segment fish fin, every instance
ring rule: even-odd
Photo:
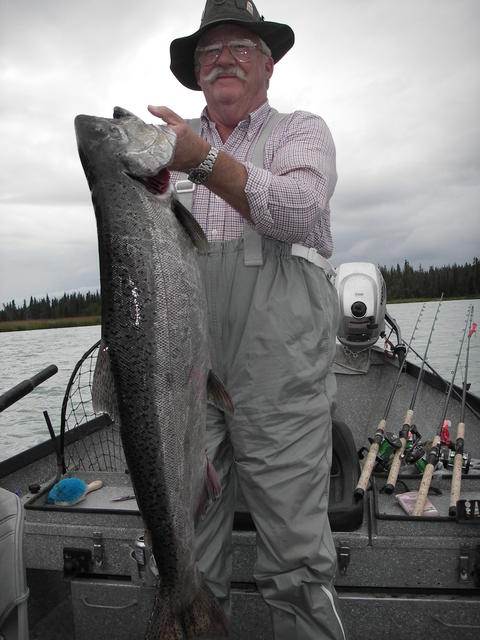
[[[172,199],[172,208],[177,219],[190,237],[194,245],[201,251],[207,251],[209,247],[207,239],[202,228],[189,210],[176,199]]]
[[[216,500],[220,497],[222,490],[221,483],[214,466],[210,461],[207,454],[206,457],[206,470],[205,479],[207,490],[208,495],[211,500]]]
[[[192,605],[180,611],[176,611],[175,603],[161,589],[157,589],[154,606],[145,637],[145,640],[183,640],[205,635],[212,636],[224,636],[228,633],[227,620],[222,607],[209,588],[203,583]]]
[[[119,412],[116,388],[112,372],[108,347],[102,340],[99,349],[93,377],[92,390],[92,404],[93,408],[96,413],[107,413],[114,422],[119,418]]]
[[[216,636],[224,636],[228,634],[228,623],[222,606],[207,585],[203,584],[199,593],[190,608],[184,615],[184,623],[187,633],[192,633],[193,637],[203,635]]]
[[[221,410],[231,414],[235,413],[232,400],[222,381],[218,377],[211,369],[210,369],[207,380],[207,400]]]
[[[216,500],[221,496],[222,490],[221,482],[213,465],[206,454],[205,457],[205,470],[203,480],[197,500],[196,507],[194,513],[194,523],[195,527],[205,514],[208,506],[212,502]]]

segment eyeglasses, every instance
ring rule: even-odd
[[[247,62],[251,60],[254,50],[258,48],[259,45],[249,40],[245,40],[234,40],[224,43],[220,42],[205,46],[197,46],[195,53],[195,60],[201,65],[212,65],[217,61],[222,53],[224,48],[227,47],[234,58],[239,62]]]

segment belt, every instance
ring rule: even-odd
[[[331,277],[335,275],[334,269],[328,261],[328,260],[319,254],[317,250],[313,248],[309,248],[299,244],[292,244],[291,249],[291,255],[303,258],[308,261],[323,269],[328,277]]]

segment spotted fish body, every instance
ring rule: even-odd
[[[209,369],[206,304],[192,237],[197,244],[205,241],[201,230],[187,211],[174,201],[166,167],[173,156],[176,137],[170,128],[148,125],[126,110],[115,108],[113,119],[77,115],[75,126],[79,153],[90,188],[97,222],[99,248],[102,306],[102,343],[97,366],[103,372],[101,389],[96,385],[94,396],[96,403],[119,423],[124,452],[142,517],[151,535],[153,553],[159,573],[157,595],[146,638],[179,639],[223,630],[223,614],[218,604],[203,584],[194,559],[194,515],[199,509],[206,478],[205,436],[207,381]]]

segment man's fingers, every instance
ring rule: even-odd
[[[163,106],[157,106],[149,105],[148,108],[149,112],[165,121],[169,125],[173,125],[182,123],[183,119],[177,114],[173,111],[167,107]]]
[[[169,167],[174,170],[187,171],[192,167],[197,166],[206,156],[210,147],[209,143],[204,140],[196,134],[186,121],[168,107],[148,105],[148,109],[153,115],[162,119],[167,125],[171,127],[176,135],[176,143],[174,159]]]

